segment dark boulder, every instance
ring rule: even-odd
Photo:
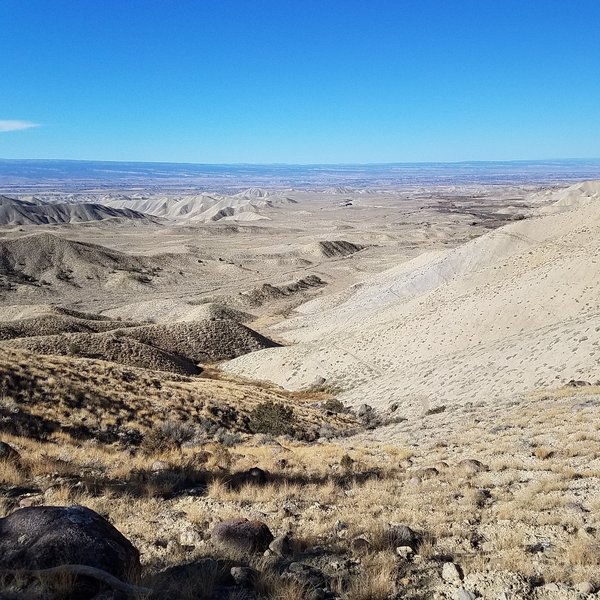
[[[140,571],[139,552],[124,536],[105,519],[90,509],[80,506],[66,507],[38,506],[20,509],[0,520],[0,569],[15,570],[49,569],[63,565],[83,565],[98,569],[125,581],[137,575]]]
[[[225,484],[231,489],[238,489],[246,485],[251,485],[262,486],[267,483],[269,475],[267,471],[257,467],[254,467],[250,469],[232,474]]]
[[[14,462],[16,463],[20,462],[20,454],[11,446],[7,443],[0,441],[0,461]]]
[[[210,538],[217,544],[221,546],[237,550],[255,552],[263,552],[268,549],[269,545],[274,539],[272,534],[267,525],[261,521],[255,520],[250,521],[244,518],[227,520],[219,523],[214,527]]]

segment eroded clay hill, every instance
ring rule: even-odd
[[[343,391],[341,399],[353,403],[366,402],[382,408],[399,401],[407,412],[422,410],[423,405],[444,402],[472,402],[481,399],[503,398],[538,387],[558,385],[572,379],[600,380],[600,182],[589,182],[556,192],[555,205],[540,209],[534,217],[505,226],[451,250],[425,254],[366,280],[336,305],[315,302],[300,309],[303,315],[280,325],[274,333],[294,345],[283,348],[266,350],[234,360],[225,367],[227,371],[274,382],[292,389],[325,384]]]

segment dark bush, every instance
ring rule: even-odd
[[[192,439],[195,433],[195,428],[190,424],[186,422],[174,421],[167,421],[146,434],[141,444],[141,449],[144,453],[149,455],[158,453],[173,449],[179,449],[182,444]]]
[[[267,401],[258,405],[251,411],[249,424],[250,430],[254,433],[261,433],[273,435],[292,435],[294,431],[294,425],[295,417],[293,409],[282,404],[271,401]]]

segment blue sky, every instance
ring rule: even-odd
[[[600,1],[592,0],[176,0],[0,0],[0,158],[54,158],[222,163],[311,163],[491,160],[600,157]]]

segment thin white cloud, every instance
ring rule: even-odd
[[[38,127],[39,125],[35,123],[29,121],[19,120],[0,120],[0,133],[7,132],[22,130]]]

